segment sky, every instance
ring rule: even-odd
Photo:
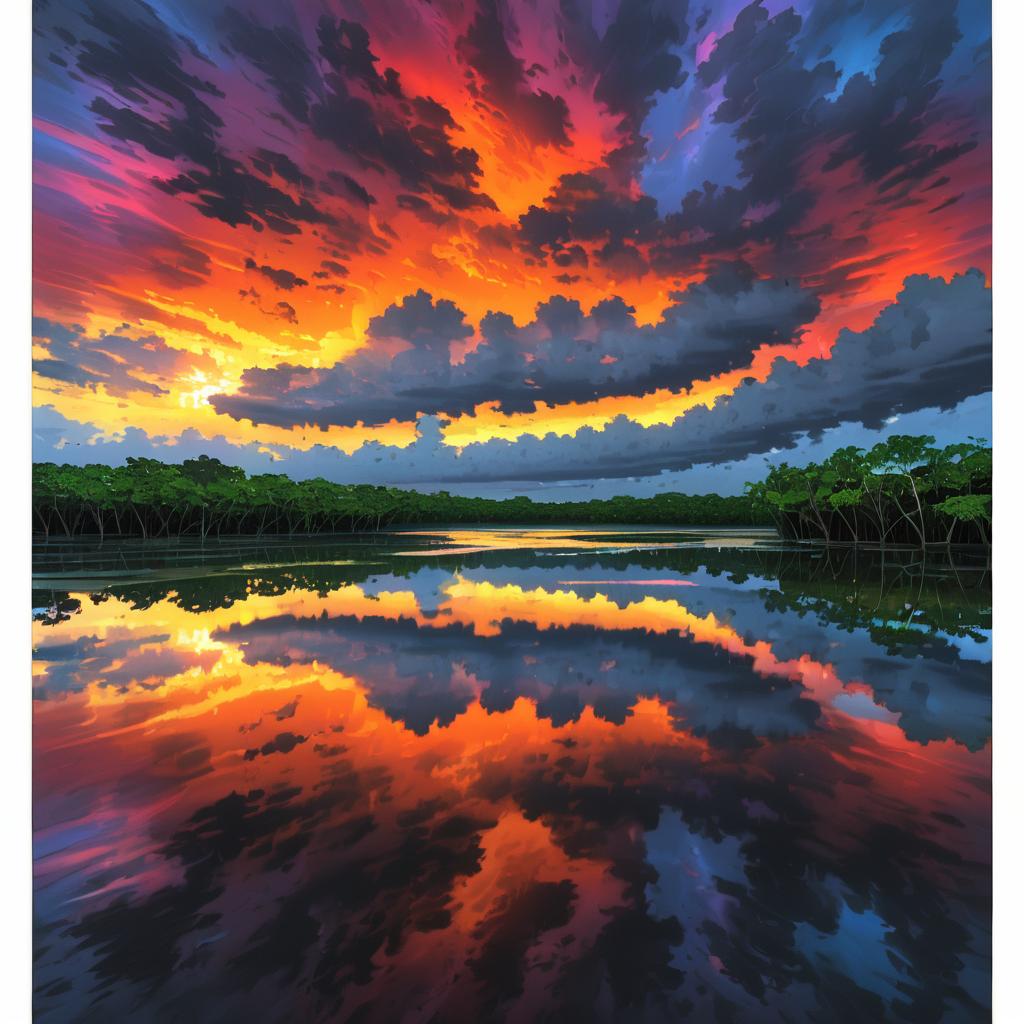
[[[33,459],[118,464],[134,454],[176,462],[203,452],[252,471],[497,496],[520,494],[557,499],[678,491],[737,493],[771,463],[819,460],[846,443],[868,446],[890,433],[930,433],[944,443],[991,434],[991,18],[988,4],[947,0],[801,0],[797,3],[466,0],[217,4],[68,0],[34,5]]]

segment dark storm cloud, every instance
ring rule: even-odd
[[[607,157],[603,168],[566,175],[541,206],[532,206],[520,219],[520,239],[528,253],[552,255],[557,265],[576,241],[599,241],[606,247],[596,255],[622,277],[639,276],[648,270],[646,258],[632,243],[653,240],[660,225],[654,198],[634,195],[636,174],[646,158],[648,141],[642,126],[658,95],[680,87],[689,77],[678,54],[688,38],[686,2],[674,6],[648,1],[620,4],[613,20],[601,36],[596,32],[588,6],[568,0],[561,5],[561,36],[567,55],[594,81],[594,98],[618,117],[619,144]]]
[[[264,148],[259,148],[251,159],[254,167],[268,177],[272,174],[276,174],[291,185],[311,185],[312,181],[286,154]]]
[[[801,170],[812,145],[831,147],[823,170],[830,171],[854,160],[865,181],[878,183],[879,192],[923,179],[975,147],[974,140],[938,148],[921,141],[928,109],[940,89],[939,73],[959,36],[953,0],[936,4],[910,3],[904,9],[910,25],[886,35],[879,47],[880,59],[872,73],[857,70],[835,95],[843,70],[833,59],[810,60],[802,44],[803,20],[791,8],[771,18],[759,0],[740,12],[731,30],[719,40],[697,73],[702,87],[722,86],[723,100],[712,113],[714,122],[733,125],[743,183],[739,188],[709,183],[684,197],[681,211],[666,218],[664,238],[654,261],[663,269],[696,260],[703,244],[714,252],[757,240],[778,243],[793,231],[816,200],[817,183]]]
[[[113,333],[89,337],[79,328],[68,328],[41,318],[34,318],[32,335],[46,346],[48,356],[33,360],[33,371],[49,379],[94,389],[101,385],[112,395],[123,396],[134,393],[164,395],[169,393],[169,386],[185,375],[198,370],[212,373],[216,371],[216,362],[206,353],[199,355],[169,347],[162,338],[154,335],[132,338]],[[158,383],[144,379],[139,374],[157,378]]]
[[[786,266],[773,272],[799,277],[820,271],[820,247],[807,245],[799,226],[811,210],[828,200],[816,171],[853,164],[879,196],[865,211],[864,225],[877,227],[890,208],[921,203],[916,193],[980,144],[972,135],[939,142],[930,137],[942,101],[944,118],[964,111],[940,97],[941,75],[960,37],[964,14],[952,0],[857,4],[822,0],[803,16],[790,8],[771,17],[760,1],[743,8],[698,64],[693,28],[712,19],[684,3],[646,2],[620,4],[605,28],[588,5],[565,0],[555,16],[561,45],[548,69],[526,63],[515,14],[495,0],[480,0],[453,45],[472,93],[538,145],[566,145],[571,127],[564,99],[535,86],[535,79],[567,69],[593,86],[594,99],[618,118],[619,145],[596,167],[564,177],[547,198],[521,215],[516,240],[527,257],[549,260],[566,284],[585,277],[589,263],[622,280],[650,273],[689,273],[712,257],[754,245],[784,250]],[[319,187],[279,144],[236,159],[221,148],[224,102],[216,67],[194,41],[169,28],[154,11],[140,4],[127,13],[103,3],[90,9],[75,59],[77,73],[106,87],[91,106],[106,134],[183,165],[181,172],[155,181],[164,191],[193,202],[207,217],[290,235],[321,224],[346,251],[374,245],[365,225],[326,215],[317,188],[364,209],[376,201],[359,178],[361,170],[394,176],[404,193],[398,204],[435,226],[460,211],[494,206],[481,187],[478,153],[451,141],[457,127],[448,108],[430,96],[411,96],[398,69],[384,66],[372,47],[376,24],[325,15],[305,30],[293,15],[229,7],[215,19],[217,50],[269,94],[284,132],[311,131],[351,159],[352,167],[331,171]],[[739,169],[736,178],[711,161],[674,210],[662,210],[636,186],[653,166],[648,150],[657,103],[669,93],[707,125],[717,126]],[[853,239],[833,242],[835,259],[861,256]],[[959,201],[956,193],[928,200],[927,211],[941,212]],[[863,53],[842,46],[854,32],[870,40]]]
[[[841,331],[829,359],[812,360],[805,368],[779,359],[766,383],[748,382],[710,409],[697,407],[673,425],[644,428],[621,417],[601,433],[583,428],[573,440],[524,438],[523,466],[530,464],[538,477],[557,478],[562,473],[580,475],[570,464],[587,468],[587,475],[642,475],[704,463],[725,462],[776,447],[789,448],[797,438],[848,421],[876,428],[890,415],[931,407],[950,408],[964,398],[991,390],[991,296],[980,273],[957,276],[951,284],[921,276],[909,278],[896,303],[885,309],[865,332]]]
[[[107,83],[120,96],[133,103],[141,103],[162,96],[176,101],[205,126],[218,126],[222,123],[201,97],[223,97],[223,92],[212,83],[188,72],[183,67],[180,53],[173,37],[148,5],[140,3],[129,5],[131,11],[140,16],[136,19],[125,13],[122,5],[98,2],[90,5],[84,19],[91,28],[107,39],[103,42],[91,38],[81,41],[77,62],[78,69],[85,75]]]
[[[992,390],[991,293],[980,273],[974,270],[947,282],[921,275],[908,278],[896,301],[883,310],[870,328],[862,332],[841,330],[829,359],[813,360],[804,368],[779,360],[765,385],[750,381],[710,410],[695,410],[676,425],[688,442],[714,446],[710,433],[723,432],[726,450],[715,457],[724,461],[733,453],[746,453],[772,445],[788,447],[800,431],[813,435],[839,422],[859,422],[876,429],[891,415],[932,407],[949,409],[966,397]]]
[[[303,287],[309,282],[285,268],[277,268],[264,264],[259,264],[249,256],[245,261],[245,267],[260,274],[269,280],[279,289],[290,291],[298,287]]]
[[[659,224],[656,201],[647,195],[634,197],[611,190],[593,174],[576,173],[564,176],[541,207],[534,205],[519,217],[520,236],[527,249],[538,256],[550,256],[558,266],[587,265],[587,252],[577,242],[602,243],[608,248],[598,252],[599,261],[607,264],[611,253],[630,243],[650,241],[656,234]]]
[[[341,187],[343,194],[355,200],[362,205],[366,207],[376,204],[377,200],[357,181],[349,175],[342,172],[331,170],[327,175],[331,183],[335,183]],[[325,191],[332,191],[326,183],[323,187]]]
[[[246,58],[267,77],[285,111],[300,122],[308,121],[309,97],[314,88],[315,69],[302,37],[293,29],[285,25],[264,26],[250,14],[246,14],[233,7],[227,7],[220,19],[224,42],[232,49]]]
[[[217,135],[225,125],[210,103],[224,96],[216,86],[184,70],[188,60],[177,40],[152,12],[140,7],[138,21],[97,13],[91,22],[106,38],[83,43],[78,67],[91,78],[113,87],[131,105],[121,106],[100,95],[90,105],[106,134],[141,147],[158,156],[192,166],[154,183],[166,193],[189,197],[204,214],[234,226],[246,224],[292,236],[305,225],[325,224],[356,248],[364,231],[358,226],[336,222],[316,204],[312,180],[286,153],[260,146],[249,159],[256,175],[222,149]],[[311,123],[314,133],[330,141],[364,168],[395,174],[404,187],[418,193],[426,192],[455,209],[494,205],[476,187],[480,171],[474,150],[452,146],[447,133],[456,126],[446,108],[430,98],[406,96],[393,68],[378,74],[366,29],[354,22],[322,18],[317,29],[318,57],[327,72],[322,76],[302,36],[289,25],[263,24],[253,16],[229,7],[218,22],[228,51],[253,65],[268,81],[289,118]],[[376,201],[358,180],[342,170],[330,174],[344,196],[364,207]],[[300,193],[296,196],[272,183],[275,176]]]
[[[766,382],[748,381],[710,408],[696,407],[672,424],[644,427],[620,415],[602,431],[583,426],[572,436],[520,437],[515,443],[497,439],[458,450],[443,444],[441,424],[435,416],[419,420],[420,439],[403,450],[369,442],[350,456],[338,456],[335,479],[413,485],[426,482],[545,481],[648,476],[701,464],[718,464],[794,445],[802,438],[845,423],[860,423],[875,429],[891,416],[928,408],[949,409],[967,397],[991,391],[991,294],[981,274],[974,270],[945,283],[941,278],[909,277],[896,300],[865,331],[841,331],[829,358],[813,359],[804,367],[779,358]],[[213,399],[224,412],[271,417],[280,396],[301,383],[294,368],[286,375],[253,370],[247,388],[253,407],[231,406],[227,398]],[[634,371],[643,357],[639,337],[655,338],[671,324],[669,317],[662,324],[631,335]],[[561,314],[571,322],[574,305],[562,300],[542,312],[547,316]],[[597,323],[609,310],[603,305],[588,319]],[[762,282],[777,299],[781,286]],[[625,316],[624,309],[612,302],[610,313]],[[686,303],[678,308],[685,325]],[[706,310],[711,314],[716,306],[709,298]],[[537,329],[540,319],[522,330]],[[749,299],[766,297],[751,291]]]
[[[283,235],[300,234],[303,225],[330,224],[333,220],[305,196],[297,199],[260,178],[250,174],[235,160],[218,153],[210,156],[211,170],[199,170],[183,173],[169,180],[155,180],[156,186],[171,195],[195,196],[194,205],[206,216],[220,220],[232,226],[249,225],[258,230],[265,228]]]
[[[638,2],[619,5],[616,15],[600,42],[595,61],[598,77],[595,95],[614,112],[633,119],[637,127],[649,108],[654,94],[666,92],[682,85],[686,79],[681,59],[671,50],[681,48],[686,42],[689,32],[686,20],[688,3],[666,4],[642,0]]]
[[[270,303],[268,307],[263,305],[263,297],[257,289],[251,287],[246,289],[239,289],[238,295],[259,309],[264,315],[278,318],[294,324],[298,323],[297,311],[288,301],[280,300]],[[307,283],[298,279],[303,284]]]
[[[399,98],[402,94],[398,72],[393,69],[385,69],[384,76],[380,75],[376,67],[380,59],[371,51],[369,31],[361,24],[341,18],[334,20],[325,16],[320,19],[317,30],[320,43],[320,54],[336,70],[344,74],[349,80],[362,82],[373,94],[391,94]]]
[[[688,73],[682,69],[682,60],[674,50],[681,48],[688,38],[687,2],[674,5],[642,0],[640,2],[620,4],[614,19],[601,39],[588,38],[586,47],[596,73],[595,98],[604,103],[611,112],[621,115],[620,128],[624,138],[618,149],[609,156],[608,166],[621,183],[631,181],[635,167],[647,156],[647,140],[642,131],[643,121],[653,106],[656,95],[678,88],[686,81]],[[584,21],[589,29],[589,19],[582,11],[573,19],[575,26]]]
[[[298,324],[298,317],[295,308],[289,303],[285,301],[279,301],[275,304],[274,311],[275,315],[293,324]]]
[[[365,168],[395,174],[403,187],[414,193],[430,193],[455,210],[494,206],[492,199],[476,190],[480,171],[477,152],[468,147],[454,147],[447,132],[456,126],[445,106],[428,97],[410,97],[404,92],[398,72],[389,67],[379,74],[367,30],[358,23],[322,17],[318,25],[319,52],[328,68],[323,80],[323,98],[310,109],[312,131]]]
[[[696,264],[704,253],[731,249],[750,241],[776,242],[795,227],[813,203],[813,194],[800,177],[805,148],[815,136],[815,111],[837,84],[841,72],[831,60],[806,67],[796,59],[793,46],[801,27],[801,18],[791,8],[771,18],[758,1],[740,12],[731,30],[718,39],[707,60],[697,68],[697,79],[705,91],[720,84],[723,98],[711,115],[712,122],[732,126],[742,183],[739,187],[706,181],[702,190],[693,190],[684,197],[680,211],[667,216],[657,252],[652,258],[661,269]]]
[[[738,174],[718,177],[712,164],[706,179],[683,195],[680,206],[658,217],[652,197],[635,194],[635,179],[642,166],[649,169],[645,120],[660,93],[681,87],[686,79],[680,58],[694,14],[651,4],[624,4],[602,39],[589,36],[583,18],[566,6],[566,49],[598,76],[594,95],[623,118],[624,143],[598,170],[566,177],[547,199],[520,217],[519,242],[527,253],[553,257],[577,243],[602,240],[591,256],[620,276],[693,271],[711,255],[733,252],[751,244],[786,248],[787,272],[799,275],[815,272],[813,249],[804,255],[799,226],[814,208],[828,199],[815,166],[831,172],[853,162],[863,180],[876,188],[880,209],[865,210],[864,229],[885,217],[884,207],[916,204],[913,194],[937,173],[978,147],[976,137],[938,144],[926,136],[935,125],[942,69],[960,38],[955,0],[943,0],[937,5],[914,0],[898,5],[828,3],[815,5],[807,19],[791,8],[772,16],[759,0],[742,9],[695,70],[695,82],[679,103],[697,103],[698,119],[729,133]],[[835,48],[852,33],[879,34],[877,63]],[[586,180],[605,184],[575,189],[570,184]]]
[[[399,209],[413,211],[421,221],[437,226],[444,224],[449,220],[448,213],[438,209],[432,204],[419,196],[407,194],[400,194],[395,197]]]
[[[479,0],[475,17],[464,35],[456,42],[456,49],[463,62],[475,72],[483,99],[503,112],[513,124],[527,133],[533,142],[540,145],[568,146],[569,142],[567,130],[570,126],[569,110],[565,100],[544,90],[533,90],[524,63],[512,53],[506,38],[508,11],[499,12],[497,0]]]
[[[396,177],[401,189],[432,200],[416,209],[430,219],[452,211],[495,206],[479,188],[480,168],[476,151],[450,141],[457,126],[446,107],[431,97],[408,95],[395,68],[380,68],[367,27],[355,21],[324,16],[307,32],[290,13],[230,6],[214,17],[202,41],[213,60],[173,22],[143,3],[119,5],[102,0],[81,16],[86,30],[75,44],[73,78],[99,88],[87,104],[102,133],[179,165],[173,172],[153,177],[153,186],[193,204],[205,215],[231,225],[295,236],[305,227],[323,226],[327,238],[345,249],[373,248],[372,233],[340,212],[326,213],[313,178],[288,146],[298,132],[312,132],[352,159],[353,167],[329,171],[321,189],[364,209],[377,201],[358,178],[360,169]],[[236,117],[222,86],[239,72],[270,100],[275,142],[243,153],[228,152],[226,121]],[[537,104],[546,102],[539,94],[526,93]]]
[[[347,267],[334,260],[321,260],[321,270],[314,272],[314,278],[323,279],[332,276],[347,276],[349,272]]]
[[[205,215],[235,226],[245,224],[286,234],[297,234],[302,224],[321,224],[327,219],[305,196],[297,199],[246,170],[242,163],[224,153],[216,136],[225,123],[209,104],[224,95],[216,85],[185,70],[185,60],[177,40],[149,7],[137,5],[137,18],[105,5],[95,5],[86,20],[100,37],[83,41],[77,59],[77,69],[93,81],[108,86],[130,105],[122,106],[99,94],[89,107],[99,119],[100,129],[113,138],[140,146],[156,156],[193,166],[173,177],[154,179],[154,184],[167,194],[192,196],[194,205]]]
[[[940,88],[938,77],[944,63],[961,37],[958,25],[956,0],[915,0],[908,5],[910,25],[887,36],[880,45],[880,60],[871,75],[861,71],[852,76],[835,102],[827,111],[825,121],[828,137],[839,142],[826,164],[827,170],[851,160],[856,160],[867,180],[879,181],[922,159],[925,153],[919,143],[925,115]]]
[[[585,315],[577,302],[557,296],[537,307],[535,320],[520,329],[506,313],[489,313],[480,324],[481,343],[458,364],[451,364],[451,345],[472,335],[461,311],[449,301],[436,302],[422,290],[370,322],[368,349],[331,368],[319,371],[289,366],[246,372],[240,392],[213,398],[215,408],[236,418],[287,425],[377,423],[435,413],[455,414],[470,411],[480,402],[495,401],[503,412],[534,411],[537,402],[560,403],[688,386],[694,382],[747,363],[758,346],[790,341],[819,311],[812,295],[782,282],[757,280],[745,264],[725,264],[715,267],[706,280],[672,296],[673,302],[657,325],[642,328],[635,322],[634,311],[618,298],[606,299]],[[391,346],[380,343],[402,341],[406,350],[390,356]]]
[[[908,187],[926,178],[930,177],[953,161],[977,148],[977,141],[972,140],[941,146],[920,146],[913,159],[909,159],[901,169],[889,175],[881,185],[879,191],[883,194],[898,186]],[[941,184],[949,183],[947,177]],[[934,182],[928,189],[936,187]]]
[[[279,733],[260,747],[247,749],[244,754],[244,759],[249,761],[261,756],[266,757],[277,753],[288,754],[297,746],[306,742],[308,737],[285,731]]]

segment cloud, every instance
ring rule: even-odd
[[[283,268],[277,268],[264,264],[259,264],[250,257],[245,260],[246,269],[255,271],[270,280],[279,289],[290,291],[296,288],[306,286],[308,282],[291,271]]]
[[[651,241],[658,228],[657,206],[653,198],[643,195],[637,197],[612,190],[595,175],[577,172],[561,178],[556,188],[540,207],[533,205],[519,217],[520,239],[530,253],[541,258],[550,257],[557,266],[588,265],[588,250],[601,264],[610,265],[628,246],[638,261],[636,275],[648,270],[645,259],[636,248],[636,244]],[[587,249],[580,247],[580,242],[589,244]]]
[[[116,303],[118,312],[125,320],[134,318],[157,319],[158,311],[144,298],[124,293],[123,278],[143,279],[160,289],[180,290],[203,287],[211,277],[212,263],[206,252],[193,239],[156,220],[112,202],[93,208],[69,193],[39,184],[35,188],[37,215],[36,258],[34,283],[37,302],[50,309],[55,301],[66,315],[83,316],[93,309],[99,296]],[[50,238],[45,225],[60,225],[59,239]],[[83,262],[80,253],[88,253],[88,260]]]
[[[644,429],[624,421],[600,431],[453,451],[437,444],[440,421],[489,401],[505,412],[673,387],[744,364],[757,344],[797,337],[821,304],[814,331],[829,341],[848,307],[864,317],[894,295],[908,268],[946,275],[974,263],[988,270],[989,18],[983,6],[918,0],[696,6],[671,0],[605,5],[576,0],[541,6],[484,1],[460,9],[373,4],[324,17],[240,1],[214,11],[78,0],[37,11],[37,300],[53,324],[148,322],[196,332],[256,363],[242,334],[209,326],[183,310],[204,311],[314,356],[317,339],[358,330],[376,312],[365,349],[338,366],[249,368],[238,393],[214,397],[214,407],[246,424],[230,431],[257,438],[260,424],[340,425],[424,416],[422,442],[407,452],[372,446],[350,460],[327,447],[306,455],[279,445],[291,471],[460,486],[576,479],[591,465],[598,480],[735,459],[818,436],[822,423],[878,421],[877,410],[952,398],[976,384],[977,355],[943,353],[934,367],[895,367],[891,380],[869,380],[851,364],[778,365],[767,385],[747,385],[709,414],[697,409],[672,427]],[[138,342],[115,352],[122,329],[100,338],[50,342],[36,369],[51,382],[153,395],[177,432],[183,417],[169,382],[200,363],[156,344],[132,362]],[[97,413],[89,438],[123,421],[120,413]],[[836,390],[829,374],[840,371],[866,402]],[[723,258],[750,264],[753,281],[721,268]],[[669,304],[661,323],[638,327],[658,300]],[[128,430],[116,444],[145,447],[154,439]],[[237,457],[265,466],[257,448],[227,447]],[[442,44],[451,61],[431,66]]]
[[[622,184],[629,180],[636,165],[642,162],[647,152],[647,141],[642,131],[643,120],[652,107],[655,94],[677,89],[686,81],[687,74],[675,49],[682,47],[688,35],[683,4],[678,16],[671,12],[668,5],[643,2],[620,4],[613,20],[600,40],[592,37],[588,42],[597,76],[594,96],[621,117],[622,144],[609,156],[608,165]],[[581,16],[576,23],[588,23]]]
[[[830,138],[841,143],[833,150],[825,169],[837,167],[849,160],[857,160],[861,172],[869,181],[880,181],[894,174],[897,180],[928,175],[948,161],[935,159],[935,149],[924,149],[918,144],[925,122],[925,115],[939,90],[938,76],[960,37],[956,0],[917,0],[907,5],[909,25],[886,36],[879,48],[880,59],[872,74],[860,70],[850,78],[824,120]],[[953,159],[965,149],[952,145],[943,156]]]
[[[182,163],[188,167],[173,177],[154,177],[153,184],[165,194],[191,196],[193,205],[207,216],[234,226],[245,224],[285,234],[298,234],[301,224],[322,223],[328,218],[305,197],[298,199],[246,170],[242,163],[225,153],[217,137],[225,122],[210,104],[225,95],[221,89],[210,81],[185,70],[185,59],[170,31],[151,9],[140,6],[137,20],[108,4],[92,5],[87,21],[103,38],[83,40],[77,59],[78,70],[94,81],[108,85],[128,106],[122,106],[99,94],[89,104],[102,131],[113,138],[139,146],[155,156]]]
[[[622,117],[623,142],[599,168],[565,176],[548,197],[519,218],[518,242],[525,252],[551,259],[579,245],[616,280],[648,274],[691,274],[721,254],[751,249],[783,255],[772,272],[803,278],[820,273],[822,260],[834,265],[864,254],[883,227],[892,210],[925,202],[916,192],[978,147],[978,118],[957,96],[942,96],[943,70],[961,39],[964,16],[953,0],[934,5],[914,0],[895,5],[815,3],[806,17],[791,7],[773,15],[757,0],[731,18],[729,12],[688,13],[691,23],[716,16],[721,28],[688,45],[687,19],[650,4],[624,4],[600,41],[575,26],[566,33],[566,48],[598,76],[594,95]],[[829,175],[855,165],[861,199],[835,194],[829,181],[843,186],[849,178]],[[959,201],[954,191],[928,206],[938,213]],[[833,272],[824,283],[848,289],[851,278]],[[636,193],[637,174],[653,194]],[[982,63],[970,69],[984,87]]]
[[[951,408],[966,397],[991,390],[991,294],[980,273],[973,271],[946,281],[921,275],[908,278],[896,301],[884,309],[864,332],[841,331],[829,359],[813,359],[804,367],[779,359],[766,382],[749,381],[709,409],[697,407],[670,425],[645,428],[621,416],[602,431],[582,427],[574,437],[522,437],[514,444],[498,440],[468,447],[459,454],[437,445],[439,427],[421,420],[421,440],[390,459],[392,474],[415,473],[420,480],[548,480],[640,476],[702,464],[719,464],[771,449],[791,447],[800,438],[848,421],[878,428],[888,416],[930,407]],[[354,462],[366,462],[385,453],[370,444],[352,455]]]
[[[68,328],[41,317],[33,320],[33,337],[45,346],[48,355],[33,360],[33,372],[51,380],[94,389],[101,385],[111,395],[124,396],[134,393],[157,395],[170,393],[167,386],[196,371],[212,373],[218,368],[215,360],[207,353],[197,354],[170,347],[156,334],[133,338],[116,333],[101,333],[95,337],[86,336],[81,328]]]
[[[720,464],[775,449],[785,449],[842,423],[860,423],[877,429],[892,415],[933,407],[950,409],[966,397],[991,391],[991,293],[976,270],[947,281],[921,275],[908,278],[896,301],[884,309],[865,332],[841,331],[829,358],[811,360],[805,367],[779,358],[766,382],[749,381],[708,409],[699,406],[671,424],[646,427],[620,416],[602,431],[584,427],[573,436],[520,437],[515,443],[497,439],[457,450],[443,444],[441,422],[435,417],[421,418],[419,441],[401,450],[370,443],[341,461],[334,478],[409,484],[432,482],[547,481],[648,476],[701,464]]]
[[[138,157],[151,186],[225,224],[272,232],[278,245],[303,235],[319,238],[329,255],[382,254],[399,238],[388,216],[412,214],[427,226],[456,225],[465,249],[489,261],[507,244],[515,245],[518,273],[541,262],[558,284],[585,288],[705,270],[710,260],[739,253],[761,273],[791,278],[826,295],[862,292],[905,247],[879,244],[894,210],[921,204],[942,224],[973,224],[981,208],[988,84],[984,18],[952,0],[843,5],[824,0],[771,15],[763,3],[705,9],[670,2],[636,2],[600,12],[581,0],[565,0],[546,12],[482,0],[459,17],[448,10],[409,14],[428,46],[448,46],[453,72],[424,77],[424,55],[405,51],[386,8],[366,8],[355,18],[307,17],[240,2],[204,18],[185,10],[175,20],[148,6],[99,2],[65,14],[39,13],[39,64],[48,45],[58,46],[67,70],[48,65],[45,80],[61,92],[60,111],[46,93],[46,117],[62,124],[72,113],[69,90],[84,101],[76,119]],[[494,215],[494,159],[503,142],[542,161],[545,147],[562,149],[545,198],[508,206],[509,217]],[[373,273],[364,267],[348,296],[357,303]],[[569,142],[588,154],[565,174]],[[421,274],[415,283],[438,295],[437,281]],[[841,270],[871,260],[871,271]]]
[[[874,431],[894,425],[885,421],[926,409],[953,409],[966,399],[991,392],[991,293],[975,270],[947,281],[925,276],[909,277],[896,302],[885,308],[865,332],[842,330],[829,359],[813,359],[804,367],[779,359],[766,382],[749,381],[708,409],[699,406],[671,424],[645,427],[620,416],[602,431],[584,427],[572,436],[520,437],[515,443],[498,439],[457,449],[443,443],[443,420],[436,415],[420,418],[418,440],[404,449],[371,442],[348,455],[320,444],[305,452],[279,448],[286,461],[277,464],[258,444],[239,446],[188,429],[174,444],[176,460],[206,453],[254,471],[281,470],[300,480],[320,476],[333,480],[435,489],[454,486],[464,493],[479,493],[503,486],[579,481],[600,482],[604,493],[621,493],[624,479],[645,478],[652,493],[676,471],[742,462],[745,480],[762,475],[750,456],[799,448],[801,459],[821,459],[828,451],[811,451],[806,443],[825,436],[833,446],[845,443],[842,425],[859,424]],[[132,427],[118,440],[101,441],[95,425],[71,423],[45,407],[35,412],[36,460],[119,463],[128,455],[167,456],[167,449]],[[436,333],[427,332],[413,358],[442,343]],[[985,420],[985,406],[971,406],[971,421]],[[457,310],[451,309],[448,330],[458,323]],[[396,311],[394,325],[401,325],[404,309]]]
[[[286,25],[278,25],[270,29],[258,22],[252,14],[246,14],[229,5],[219,19],[227,46],[246,58],[265,76],[273,88],[281,105],[292,117],[301,122],[308,121],[310,94],[314,92],[316,74],[314,66],[303,39],[295,30]]]
[[[325,370],[286,366],[246,371],[238,393],[213,396],[214,408],[235,418],[279,425],[379,423],[427,415],[467,413],[482,402],[495,402],[503,412],[534,411],[537,402],[561,403],[689,386],[695,381],[745,365],[759,346],[790,342],[820,309],[814,296],[782,281],[758,281],[744,263],[717,265],[706,280],[674,295],[659,324],[641,327],[635,322],[634,311],[618,298],[605,299],[586,315],[577,302],[556,296],[538,306],[534,320],[519,328],[506,313],[489,313],[480,324],[480,344],[459,363],[452,363],[451,346],[473,334],[461,310],[420,290],[369,323],[368,348],[344,362]]]
[[[448,132],[456,126],[447,108],[430,97],[412,97],[405,94],[398,71],[388,67],[382,76],[377,70],[378,57],[371,51],[368,31],[359,23],[324,16],[318,22],[319,53],[329,68],[323,77],[322,99],[310,108],[310,122],[315,135],[332,143],[338,151],[353,158],[364,169],[393,173],[404,188],[415,193],[429,193],[456,211],[475,207],[494,208],[493,200],[476,189],[480,172],[478,154],[470,147],[453,145]]]
[[[528,72],[523,62],[513,54],[506,39],[507,31],[502,15],[508,20],[511,16],[507,7],[500,14],[496,0],[479,0],[475,16],[464,35],[456,42],[456,50],[475,76],[470,92],[497,106],[510,121],[525,132],[536,144],[550,146],[566,146],[570,143],[567,131],[570,126],[569,110],[565,100],[542,89],[531,89]]]

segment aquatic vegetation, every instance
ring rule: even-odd
[[[779,532],[786,538],[834,542],[917,545],[990,542],[992,467],[992,449],[978,439],[937,449],[931,436],[895,435],[867,450],[851,446],[839,449],[823,462],[799,468],[783,463],[770,469],[764,481],[747,485],[747,493],[755,507],[768,509]]]

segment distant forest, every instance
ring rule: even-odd
[[[650,498],[618,497],[580,502],[537,502],[523,496],[500,500],[452,495],[444,491],[429,494],[381,486],[337,484],[321,479],[294,481],[282,474],[246,475],[244,471],[204,455],[175,465],[151,459],[129,458],[124,466],[34,464],[33,469],[33,532],[46,537],[133,536],[147,538],[288,535],[309,535],[379,530],[400,525],[505,523],[512,524],[595,523],[771,526],[772,520],[764,503],[749,496],[688,495],[669,493]]]
[[[297,535],[375,531],[395,526],[431,524],[548,524],[555,523],[774,526],[785,539],[847,544],[924,546],[990,542],[992,450],[977,439],[940,449],[933,447],[935,438],[898,435],[867,450],[851,447],[840,449],[822,463],[796,468],[783,463],[770,469],[764,481],[748,484],[743,496],[663,494],[648,498],[622,496],[578,502],[536,502],[524,496],[498,500],[366,485],[335,484],[322,479],[294,481],[282,474],[247,474],[206,455],[177,464],[130,457],[124,466],[35,464],[33,468],[33,531],[42,537],[129,536],[144,538]]]

